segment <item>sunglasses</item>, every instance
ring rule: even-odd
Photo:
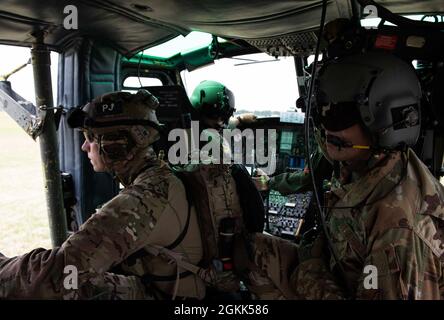
[[[320,106],[317,111],[318,112],[317,116],[318,120],[323,126],[326,129],[333,132],[337,131],[341,131],[350,127],[356,124],[360,123],[361,116],[355,102],[344,102],[339,104],[330,103]]]

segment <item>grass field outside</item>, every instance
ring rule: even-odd
[[[50,237],[43,181],[42,167],[38,142],[34,141],[4,112],[0,110],[0,239],[0,252],[9,257],[25,253],[37,247],[50,248]]]

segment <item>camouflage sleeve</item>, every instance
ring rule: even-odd
[[[283,300],[287,299],[283,292],[277,288],[277,287],[269,277],[261,270],[252,268],[245,278],[241,280],[243,280],[245,285],[253,296],[254,300]]]
[[[315,300],[337,300],[345,298],[345,293],[338,280],[334,274],[330,271],[328,263],[329,257],[326,241],[323,232],[317,236],[315,240],[306,243],[302,243],[298,250],[299,264],[291,276],[290,285],[300,299]]]
[[[143,295],[143,290],[140,283],[132,277],[124,277],[105,273],[113,266],[119,263],[129,255],[145,246],[154,226],[151,210],[141,210],[141,202],[130,195],[121,194],[108,203],[85,223],[78,232],[69,237],[61,247],[50,250],[36,249],[24,255],[8,259],[0,259],[0,298],[47,298],[52,299],[69,298],[90,298],[98,294],[109,294],[104,291],[111,289],[124,295],[124,291],[130,295],[135,294]],[[76,271],[71,274],[76,276],[75,282],[78,286],[66,285],[69,274],[65,273],[67,267]],[[129,288],[136,286],[136,290]]]
[[[254,238],[254,255],[255,263],[261,271],[260,276],[264,283],[273,284],[275,288],[274,293],[280,292],[281,298],[290,299],[343,299],[345,295],[337,280],[334,275],[330,272],[323,256],[324,242],[323,237],[318,237],[314,245],[309,248],[301,247],[289,241],[276,237],[264,234],[256,234]],[[273,293],[269,290],[268,294]]]
[[[251,237],[252,254],[255,265],[259,270],[250,274],[250,278],[254,279],[252,292],[259,296],[262,299],[296,299],[297,297],[289,284],[290,276],[298,262],[297,245],[291,242],[268,234],[256,233]],[[257,293],[261,287],[267,289]]]
[[[387,231],[375,240],[369,254],[365,259],[362,275],[357,282],[357,287],[351,288],[353,299],[382,299],[386,300],[399,299],[443,299],[443,266],[441,262],[424,241],[416,235],[414,231],[408,228],[395,228]],[[291,283],[298,295],[307,299],[342,299],[346,297],[344,291],[335,275],[331,273],[325,260],[321,258],[312,258],[301,263],[292,276]]]
[[[434,254],[427,243],[422,239],[410,228],[395,228],[387,231],[380,237],[375,242],[369,255],[365,260],[363,273],[361,279],[359,279],[356,297],[360,299],[417,299],[434,300],[443,298],[444,289],[442,275],[444,270],[443,265],[439,258]]]
[[[268,183],[269,189],[275,190],[284,195],[310,190],[312,185],[311,181],[311,177],[309,173],[301,172],[302,173],[296,172],[298,173],[283,173],[271,178]]]
[[[104,273],[94,278],[90,278],[82,283],[78,283],[79,275],[71,269],[67,268],[63,265],[63,255],[59,247],[51,250],[46,250],[40,248],[18,257],[8,258],[0,258],[0,299],[80,299],[111,300],[122,299],[126,300],[133,299],[151,299],[151,295],[145,288],[138,278],[131,276],[126,276],[109,273]]]
[[[313,189],[311,176],[308,171],[305,170],[302,172],[284,173],[271,178],[268,183],[269,188],[277,191],[284,195],[296,193],[309,191]],[[331,178],[332,166],[328,160],[324,157],[322,152],[321,152],[318,147],[312,157],[313,167],[315,171],[315,178],[318,184],[322,182],[324,178],[325,179]]]
[[[338,283],[338,279],[331,273],[325,260],[321,258],[312,258],[300,263],[291,277],[290,283],[299,298],[310,300],[340,300],[345,299],[345,293],[342,287]]]

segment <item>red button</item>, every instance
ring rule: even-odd
[[[394,35],[378,35],[376,40],[375,43],[375,48],[382,49],[391,50],[395,50],[398,40],[398,36]]]
[[[226,262],[223,264],[224,270],[232,270],[233,268],[233,264],[230,262]]]

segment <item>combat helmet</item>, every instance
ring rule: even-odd
[[[95,140],[99,145],[101,154],[108,167],[112,167],[113,163],[121,161],[130,160],[140,151],[148,148],[152,144],[159,139],[160,126],[156,116],[155,111],[159,104],[158,99],[146,90],[142,89],[134,94],[127,92],[115,92],[107,93],[97,97],[82,108],[77,108],[70,111],[68,115],[68,124],[73,128],[79,128],[84,131],[89,140]]]
[[[333,131],[341,131],[359,122],[369,132],[373,140],[373,147],[383,149],[395,149],[403,145],[410,146],[415,144],[420,134],[420,111],[421,89],[420,84],[413,67],[404,61],[390,54],[381,52],[369,52],[345,57],[326,63],[319,72],[316,87],[316,118],[326,130]]]
[[[235,101],[234,94],[224,85],[216,81],[204,80],[195,88],[191,96],[190,101],[194,109],[199,114],[211,118],[216,118],[221,117],[226,124],[233,114],[235,110]]]

